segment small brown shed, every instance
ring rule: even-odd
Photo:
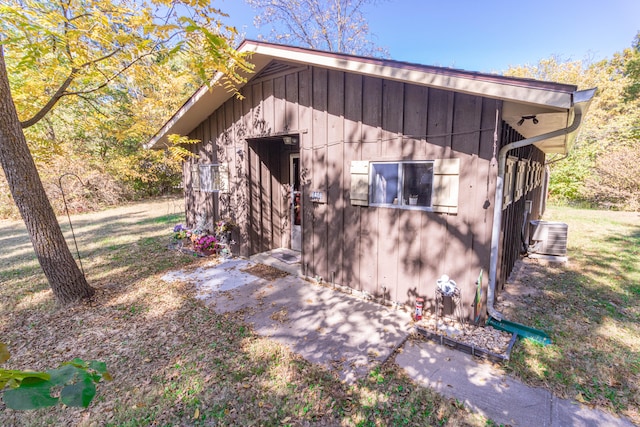
[[[246,256],[282,247],[301,252],[301,272],[392,302],[413,305],[416,297],[424,297],[428,307],[433,304],[437,279],[444,273],[456,281],[461,291],[464,316],[474,318],[474,300],[479,270],[484,270],[482,317],[487,294],[489,314],[493,312],[494,290],[503,284],[521,251],[523,226],[543,213],[546,197],[546,154],[568,152],[594,91],[577,92],[574,86],[312,50],[247,40],[238,49],[251,53],[255,69],[241,88],[242,100],[220,87],[204,87],[197,91],[149,142],[148,147],[162,148],[169,134],[187,135],[202,142],[192,147],[198,157],[184,164],[184,185],[187,220],[192,227],[201,217],[210,222],[229,217],[239,224],[234,252]]]

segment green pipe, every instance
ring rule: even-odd
[[[492,317],[488,317],[487,324],[497,329],[513,333],[517,333],[519,336],[533,340],[540,343],[545,346],[552,343],[551,338],[543,331],[510,321],[506,320],[498,320]]]

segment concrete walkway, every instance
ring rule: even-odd
[[[411,341],[406,343],[396,358],[396,363],[406,371],[408,375],[418,383],[430,387],[445,396],[457,399],[474,411],[479,413],[499,424],[515,426],[566,427],[592,427],[634,426],[628,420],[615,417],[599,410],[594,410],[573,401],[556,398],[546,389],[529,387],[509,377],[494,365],[481,361],[461,352],[430,342]]]
[[[317,363],[337,372],[342,381],[352,382],[365,376],[372,367],[387,360],[399,348],[395,361],[416,382],[462,402],[471,409],[500,424],[515,426],[587,427],[614,426],[634,426],[631,422],[571,401],[555,398],[546,389],[529,387],[505,375],[500,368],[465,354],[431,342],[405,341],[413,329],[409,314],[354,297],[327,287],[308,282],[295,275],[299,270],[299,264],[283,263],[261,256],[274,267],[281,267],[294,274],[271,281],[258,278],[244,271],[256,262],[236,259],[190,272],[173,272],[166,275],[163,280],[189,280],[195,283],[202,299],[220,313],[241,311],[246,322],[251,323],[259,334],[275,339],[313,363]]]

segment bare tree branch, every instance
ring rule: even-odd
[[[27,128],[35,124],[39,121],[52,109],[62,96],[64,96],[67,89],[71,84],[75,78],[78,71],[79,70],[73,67],[70,74],[50,98],[48,102],[33,116],[30,119],[20,122],[22,129]]]
[[[374,4],[378,0],[244,0],[259,13],[254,20],[257,27],[270,27],[271,32],[270,36],[260,36],[275,41],[283,41],[312,48],[340,52],[355,54],[381,56],[388,56],[387,50],[377,47],[371,40],[372,35],[364,15],[364,6]]]

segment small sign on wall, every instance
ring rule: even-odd
[[[320,190],[312,190],[310,193],[310,201],[314,203],[327,203],[326,194],[326,193]]]

